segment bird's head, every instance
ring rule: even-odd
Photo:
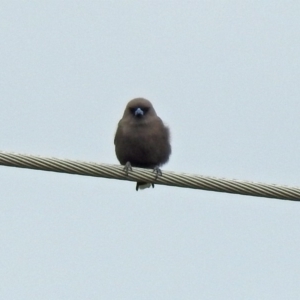
[[[132,100],[127,104],[124,114],[124,116],[129,117],[132,119],[139,120],[141,121],[157,115],[150,101],[147,100],[143,98],[136,98]]]

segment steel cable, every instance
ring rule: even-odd
[[[152,182],[158,184],[188,188],[245,195],[280,199],[300,201],[300,188],[250,182],[238,180],[233,180],[211,177],[188,174],[163,171],[163,175],[158,177],[155,181],[155,175],[152,170],[135,168],[126,176],[122,166],[118,165],[102,164],[91,162],[86,162],[70,160],[66,159],[50,158],[12,153],[4,152],[0,152],[0,165],[23,168],[57,172],[114,179],[136,181]]]

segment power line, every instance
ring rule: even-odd
[[[70,160],[66,159],[50,158],[4,152],[0,152],[0,165],[48,171],[106,178],[123,180],[151,182],[164,185],[213,191],[253,196],[289,200],[300,201],[300,188],[249,182],[245,181],[224,179],[197,175],[178,173],[167,171],[163,171],[163,176],[159,176],[155,181],[155,175],[151,170],[147,169],[135,168],[126,176],[122,166],[118,165],[102,164],[91,162],[86,162]]]

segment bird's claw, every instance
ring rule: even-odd
[[[153,173],[155,173],[155,180],[157,180],[158,176],[162,176],[162,172],[160,168],[157,166],[153,169]]]
[[[126,175],[127,177],[130,170],[131,171],[132,171],[132,167],[130,162],[128,161],[125,165],[123,169],[125,171]]]

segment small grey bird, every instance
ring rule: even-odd
[[[125,109],[122,119],[119,121],[114,140],[116,156],[121,164],[125,166],[124,169],[128,175],[128,170],[132,170],[131,166],[143,168],[153,168],[157,176],[162,174],[159,168],[161,166],[167,162],[171,153],[170,138],[169,130],[157,115],[150,101],[143,98],[135,98],[128,103]],[[136,190],[146,188],[151,186],[154,187],[154,183],[138,182],[137,181]]]

